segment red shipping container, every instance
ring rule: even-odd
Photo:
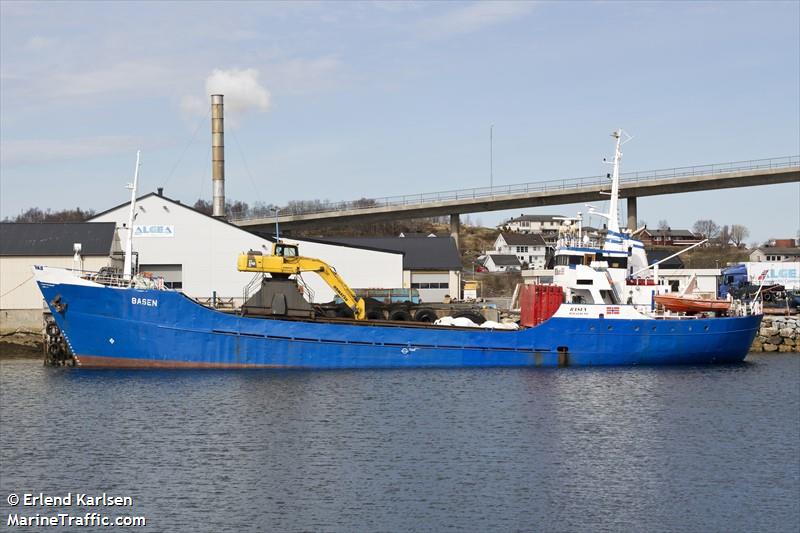
[[[563,301],[563,291],[560,286],[550,285],[525,284],[521,287],[520,294],[520,325],[529,327],[538,325],[547,320],[555,313]]]

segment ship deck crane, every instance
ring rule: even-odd
[[[284,277],[309,272],[317,273],[334,291],[352,311],[357,320],[366,320],[365,301],[357,297],[352,290],[331,266],[321,260],[313,258],[300,256],[296,245],[288,244],[279,241],[273,244],[272,255],[264,255],[253,251],[239,255],[237,265],[239,271],[268,273],[275,277]]]

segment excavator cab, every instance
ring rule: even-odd
[[[286,257],[299,257],[298,248],[296,245],[286,244],[279,241],[273,245],[273,255],[277,256]]]

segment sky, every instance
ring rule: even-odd
[[[624,146],[623,172],[800,155],[800,2],[366,2],[1,2],[0,7],[0,218],[14,216],[29,207],[106,209],[126,201],[138,150],[142,150],[141,193],[163,186],[167,196],[189,203],[211,196],[209,93],[226,94],[226,194],[229,199],[280,205],[292,200],[350,200],[486,186],[490,183],[490,126],[492,130],[492,180],[497,185],[601,175],[609,171],[601,159],[614,155],[610,131],[620,127],[635,138]],[[800,229],[800,184],[791,184],[640,198],[637,217],[652,226],[665,219],[672,228],[690,228],[698,218],[748,226],[751,242],[797,236]],[[521,212],[571,214],[588,209],[580,205],[473,214],[470,221],[492,226]]]

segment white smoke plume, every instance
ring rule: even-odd
[[[210,106],[210,94],[224,94],[225,114],[227,120],[237,121],[243,116],[252,111],[266,112],[270,109],[271,96],[268,90],[259,83],[259,74],[256,69],[250,68],[248,69],[214,69],[205,81],[206,90],[203,98],[193,95],[183,97],[181,105],[184,111],[194,114],[206,114]]]

